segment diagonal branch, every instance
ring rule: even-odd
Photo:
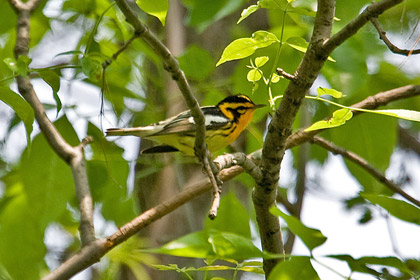
[[[120,231],[105,239],[98,240],[83,248],[76,254],[64,262],[59,267],[43,279],[67,279],[98,261],[110,250],[136,233],[146,226],[200,195],[211,190],[211,185],[208,179],[197,182],[187,187],[181,192],[171,199],[146,211],[122,227]],[[215,161],[221,170],[220,175],[221,180],[226,181],[232,179],[245,171],[245,170],[258,181],[261,172],[255,170],[255,165],[259,164],[261,156],[261,149],[251,154],[245,160],[241,154],[219,156]],[[381,96],[381,105],[387,104],[387,97],[389,102],[414,96],[420,94],[420,86],[403,87],[405,91],[400,88],[377,94],[376,96]],[[294,143],[288,142],[287,147],[288,148],[310,140],[306,134],[296,133],[289,137],[295,139]],[[291,214],[294,210],[293,205],[284,200]],[[369,102],[359,102],[364,106],[368,106]],[[252,160],[255,164],[249,163],[248,159]],[[234,164],[243,164],[243,167]],[[304,140],[298,140],[300,136]]]
[[[201,110],[198,103],[193,94],[184,73],[179,67],[178,61],[176,59],[169,50],[150,29],[139,20],[136,13],[130,8],[126,0],[116,0],[117,5],[125,16],[127,21],[134,27],[135,33],[145,41],[163,61],[165,69],[171,74],[173,79],[177,82],[179,88],[186,102],[188,107],[191,111],[196,127],[195,152],[197,157],[203,165],[205,171],[213,184],[213,189],[214,201],[217,205],[220,189],[217,177],[217,168],[212,161],[210,153],[207,148],[205,141],[205,120],[204,115]],[[209,218],[214,218],[217,213],[213,207],[209,214]]]
[[[371,18],[370,20],[378,32],[381,39],[389,49],[393,53],[402,55],[406,56],[410,56],[412,54],[420,54],[420,49],[415,49],[409,50],[405,49],[401,49],[393,44],[388,38],[386,35],[386,33],[381,27],[377,18]]]
[[[83,143],[78,147],[72,147],[62,136],[47,116],[43,106],[38,98],[29,78],[21,76],[18,76],[16,80],[20,94],[30,105],[34,111],[35,117],[42,133],[53,150],[71,167],[75,183],[76,195],[79,201],[79,206],[81,218],[80,230],[82,244],[86,245],[95,240],[94,232],[92,199],[90,193],[87,174],[83,152]],[[8,0],[17,14],[17,33],[14,51],[16,58],[22,55],[27,55],[29,51],[30,17],[31,13],[36,7],[39,1],[34,0],[23,3],[19,0]]]
[[[125,225],[119,228],[119,230],[107,238],[96,240],[68,259],[42,280],[64,279],[68,279],[79,272],[87,268],[101,259],[106,253],[119,244],[123,242],[146,226],[173,211],[198,196],[211,190],[212,186],[208,178],[188,186],[178,194],[172,198],[146,211]],[[237,165],[225,170],[224,168],[231,166],[229,159],[222,159],[220,156],[218,162],[220,168],[223,169],[220,173],[220,179],[224,181],[230,180],[243,172],[243,168]],[[244,163],[247,160],[243,159]]]
[[[316,135],[313,139],[313,143],[314,143],[333,153],[337,155],[338,154],[347,159],[357,164],[364,169],[375,178],[389,189],[407,199],[407,200],[420,207],[420,201],[411,196],[405,192],[396,184],[386,178],[386,176],[374,167],[365,159],[351,151],[346,150],[323,138]]]

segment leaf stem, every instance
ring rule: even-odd
[[[288,2],[283,12],[283,17],[281,33],[279,45],[273,65],[268,80],[267,88],[269,97],[270,108],[274,111],[275,109],[275,101],[273,98],[271,89],[272,77],[274,73],[277,66],[276,66],[279,60],[282,48],[283,43],[283,39],[285,24],[285,19],[289,2]]]

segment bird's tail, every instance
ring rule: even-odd
[[[156,127],[150,126],[145,127],[122,128],[113,128],[107,129],[106,134],[106,136],[122,136],[131,135],[141,137],[146,137],[151,135],[155,133],[156,131]]]

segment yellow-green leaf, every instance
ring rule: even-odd
[[[260,80],[262,76],[261,77],[261,73],[257,70],[259,69],[252,69],[248,72],[247,76],[247,80],[250,82],[256,82]]]
[[[237,22],[238,25],[241,22],[253,13],[257,11],[260,7],[257,5],[252,5],[242,11],[241,16]]]
[[[266,56],[261,56],[263,57],[259,57],[255,58],[255,65],[257,68],[261,67],[266,64],[267,61],[268,63],[269,58]]]
[[[349,109],[339,109],[334,112],[332,118],[328,120],[322,120],[317,122],[313,124],[304,131],[310,131],[329,128],[337,127],[343,125],[348,120],[352,118],[353,114],[351,110]]]
[[[33,129],[34,115],[33,109],[30,106],[22,97],[13,91],[8,88],[4,87],[0,87],[0,100],[1,100],[12,108],[20,119],[23,121],[26,131],[28,144],[30,144],[30,135]]]
[[[319,87],[317,89],[318,96],[327,95],[334,96],[332,97],[338,98],[342,98],[343,96],[342,92],[338,91],[334,89],[330,89]]]
[[[169,5],[168,4],[168,0],[152,0],[154,1],[146,0],[137,0],[137,3],[142,10],[148,14],[149,14],[158,18],[159,19],[163,26],[165,26],[166,18],[167,13]]]
[[[234,41],[227,46],[224,50],[222,55],[220,59],[217,63],[216,66],[228,61],[235,60],[247,57],[253,54],[257,49],[261,48],[266,47],[274,43],[279,41],[276,36],[272,33],[265,31],[258,31],[253,34],[251,38],[241,38]]]

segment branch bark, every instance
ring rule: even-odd
[[[317,15],[315,19],[314,28],[308,49],[305,54],[286,90],[283,98],[273,117],[268,129],[268,133],[263,145],[261,165],[262,180],[258,182],[253,194],[254,205],[263,249],[273,253],[284,253],[283,243],[282,245],[279,219],[269,213],[269,209],[275,203],[277,184],[279,177],[280,166],[295,117],[305,95],[311,87],[327,58],[333,50],[353,35],[373,17],[377,17],[386,10],[403,1],[401,0],[385,0],[371,4],[354,20],[347,25],[334,36],[330,37],[334,15],[335,1],[331,0],[319,0]],[[264,260],[264,269],[267,278],[273,268],[279,260]]]
[[[136,35],[142,38],[164,62],[164,68],[171,74],[173,79],[177,82],[179,88],[186,102],[188,107],[191,111],[196,127],[195,150],[195,154],[202,164],[213,185],[214,202],[217,204],[220,187],[219,184],[220,183],[217,177],[217,168],[213,163],[211,159],[211,155],[207,148],[205,141],[205,119],[199,105],[192,92],[184,73],[179,67],[178,61],[176,59],[169,50],[150,29],[139,20],[136,13],[130,8],[126,0],[116,0],[117,5],[125,16],[127,21],[134,27]],[[217,213],[213,207],[208,216],[213,219]]]
[[[405,49],[401,49],[393,44],[388,38],[385,31],[381,28],[380,24],[377,18],[371,18],[370,20],[378,32],[381,39],[392,53],[403,55],[405,56],[409,56],[412,54],[420,54],[420,49],[415,49],[409,50]]]
[[[313,32],[308,49],[294,75],[294,79],[291,80],[282,100],[273,117],[268,128],[268,133],[263,146],[261,163],[262,179],[258,181],[253,194],[253,199],[263,250],[277,254],[284,254],[279,218],[271,214],[268,210],[274,205],[276,198],[277,184],[279,179],[280,165],[283,158],[286,147],[286,141],[291,133],[291,127],[305,95],[311,87],[328,56],[321,50],[324,43],[330,36],[334,14],[335,4],[333,0],[320,0],[318,3],[318,9]],[[267,277],[279,260],[271,259],[272,260],[264,259],[264,270]]]
[[[80,230],[82,246],[84,246],[95,240],[93,220],[93,212],[92,199],[90,193],[86,168],[83,153],[83,144],[77,147],[73,147],[69,144],[66,141],[48,118],[46,114],[43,106],[38,98],[29,78],[21,76],[18,76],[16,80],[20,94],[30,105],[34,111],[35,117],[40,128],[50,146],[56,153],[62,159],[71,167],[75,183],[76,195],[79,201],[79,206],[81,218]],[[38,6],[39,0],[34,0],[24,3],[19,0],[8,0],[17,15],[17,33],[16,42],[14,50],[15,56],[17,58],[22,55],[27,55],[29,51],[30,31],[30,18],[32,11]]]

